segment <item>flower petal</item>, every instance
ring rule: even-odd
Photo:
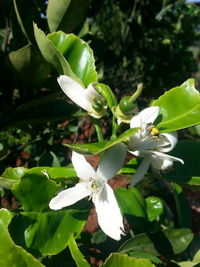
[[[123,143],[119,143],[108,149],[105,153],[102,160],[100,162],[99,166],[97,170],[97,175],[101,177],[103,179],[109,180],[110,178],[114,177],[117,172],[119,171],[123,164],[125,159],[127,149],[125,145]]]
[[[89,112],[92,112],[92,105],[90,101],[85,97],[85,89],[77,82],[73,79],[68,76],[64,75],[60,75],[57,80],[60,86],[63,91],[72,101],[85,110]]]
[[[149,156],[145,156],[141,163],[139,167],[136,171],[131,179],[131,186],[133,186],[137,183],[142,179],[143,179],[150,165],[150,158]]]
[[[60,193],[50,201],[49,206],[52,210],[57,210],[67,206],[69,206],[73,204],[87,196],[91,194],[91,190],[88,189],[88,183],[86,182],[80,182],[82,183],[77,183],[76,186],[73,187],[60,192]]]
[[[93,201],[95,205],[98,218],[98,222],[101,228],[107,235],[116,240],[120,240],[121,236],[122,233],[123,235],[124,228],[123,224],[123,220],[118,204],[114,195],[114,193],[110,186],[106,183],[105,186],[99,196],[95,196],[93,197]]]
[[[178,161],[184,164],[184,161],[182,159],[166,154],[156,151],[151,151],[151,156],[150,160],[153,168],[159,170],[163,170],[169,168],[173,165],[173,161]]]
[[[73,165],[78,177],[82,179],[83,180],[88,181],[89,178],[96,177],[96,173],[92,166],[87,162],[84,156],[74,151],[72,153],[72,159],[71,157],[72,163]]]
[[[168,152],[172,150],[176,145],[178,140],[177,132],[175,130],[174,132],[164,133],[160,134],[161,138],[163,136],[168,140],[169,144],[166,146],[160,147],[158,150],[161,152]]]
[[[85,96],[88,101],[92,103],[94,99],[98,99],[98,100],[102,101],[104,100],[102,96],[98,93],[94,87],[94,85],[97,83],[90,83],[87,88],[88,89],[84,90]]]
[[[136,128],[140,127],[142,128],[146,126],[146,124],[150,124],[149,123],[153,124],[153,123],[157,117],[159,113],[160,108],[157,106],[151,106],[153,107],[149,107],[141,111],[138,115],[134,116],[131,120],[130,127],[132,128]]]

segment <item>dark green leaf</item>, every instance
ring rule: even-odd
[[[9,55],[9,59],[12,66],[15,70],[21,79],[25,84],[33,87],[43,82],[47,77],[50,71],[50,66],[43,58],[40,52],[33,46],[29,44],[16,51],[10,52]]]
[[[199,92],[195,89],[194,84],[194,79],[189,79],[181,85],[172,89],[168,91],[158,99],[153,102],[152,106],[160,106],[160,115],[158,118],[156,127],[160,129],[161,132],[168,132],[185,128],[200,123],[200,96]]]
[[[108,141],[99,142],[99,143],[81,144],[69,144],[65,145],[67,146],[71,149],[81,154],[97,154],[102,152],[106,150],[114,145],[119,143],[123,141],[127,141],[129,137],[137,131],[137,129],[128,129],[122,134],[118,137],[117,138],[107,142]]]
[[[87,10],[90,2],[89,0],[75,0],[77,1],[71,0],[59,0],[59,2],[56,0],[52,0],[48,2],[47,15],[48,24],[51,32],[58,30],[62,30],[67,33],[75,31],[73,30],[82,23],[86,15]]]
[[[129,257],[126,255],[121,254],[117,253],[112,253],[106,260],[102,267],[138,267],[155,267],[155,265],[151,263],[148,259],[140,259]]]
[[[145,232],[148,228],[148,222],[146,210],[146,205],[145,201],[139,192],[136,188],[127,189],[123,188],[118,188],[115,190],[115,194],[121,210],[124,215],[126,218],[133,232],[136,234]]]
[[[130,239],[122,245],[119,251],[123,253],[127,253],[137,251],[141,251],[146,252],[152,254],[156,256],[162,255],[163,256],[171,256],[180,253],[185,250],[192,240],[193,239],[193,235],[190,229],[186,229],[182,228],[184,229],[167,229],[163,231],[153,233],[149,234],[141,234],[134,237]]]
[[[177,162],[174,162],[172,171],[168,172],[162,176],[169,180],[177,183],[194,186],[200,186],[200,163],[199,156],[200,146],[200,142],[188,141],[182,141],[177,144],[177,145],[171,154],[176,157],[180,158],[184,161],[184,165],[181,164]]]
[[[44,267],[44,265],[42,264],[35,258],[25,250],[21,247],[16,245],[15,244],[11,238],[7,228],[11,221],[13,216],[13,214],[7,210],[1,208],[0,213],[0,265],[3,267],[17,266],[24,267]]]

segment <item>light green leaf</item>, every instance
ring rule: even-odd
[[[13,185],[12,190],[13,193],[22,204],[23,209],[26,211],[44,211],[49,210],[49,202],[58,191],[61,187],[58,185],[53,181],[49,179],[45,172],[38,173],[32,172],[27,172],[21,179],[20,183],[17,183]]]
[[[47,14],[47,19],[49,27],[51,32],[58,30],[62,30],[67,33],[75,31],[74,30],[75,28],[81,24],[86,16],[86,14],[90,1],[88,0],[83,0],[85,1],[79,0],[59,0],[59,2],[56,0],[50,0],[52,1],[48,1]]]
[[[149,221],[153,221],[156,220],[157,217],[163,214],[164,210],[164,208],[162,200],[160,198],[152,196],[150,196],[145,199],[146,200],[147,210],[146,208],[147,212]]]
[[[137,267],[155,267],[155,265],[151,263],[148,259],[140,259],[129,257],[129,256],[117,253],[112,253],[106,260],[105,262],[101,267]]]
[[[127,141],[131,135],[135,133],[138,130],[136,129],[128,129],[122,134],[118,137],[117,138],[110,141],[105,141],[97,143],[83,144],[66,144],[66,146],[75,151],[81,154],[98,154],[119,143],[125,141]]]
[[[76,263],[77,267],[88,267],[90,266],[88,262],[85,260],[83,255],[80,251],[73,236],[71,235],[70,239],[69,240],[69,248],[72,256]]]
[[[193,239],[193,235],[190,229],[186,229],[182,228],[183,229],[166,229],[166,230],[153,233],[149,233],[148,235],[144,233],[136,236],[130,239],[122,245],[119,251],[123,253],[130,253],[134,251],[141,251],[146,252],[152,254],[156,256],[162,255],[163,256],[170,256],[178,254],[185,250],[192,240]]]
[[[39,251],[43,255],[54,255],[60,252],[65,249],[72,235],[76,238],[80,234],[88,216],[89,211],[88,206],[84,205],[77,205],[73,205],[74,209],[67,209],[59,211],[39,212],[21,212],[18,216],[14,217],[10,227],[10,231],[12,236],[16,243],[19,242],[19,245],[22,245],[32,250]],[[22,240],[23,237],[26,240]],[[16,233],[16,228],[18,230]]]
[[[115,190],[115,194],[121,210],[124,215],[126,218],[134,234],[137,234],[142,233],[147,231],[148,227],[148,222],[146,210],[146,205],[145,201],[138,190],[135,188],[128,189],[122,188],[118,188]]]
[[[157,128],[159,128],[161,132],[168,132],[181,129],[195,125],[200,123],[200,96],[199,92],[195,89],[194,84],[194,79],[189,79],[181,85],[172,89],[168,91],[158,99],[153,102],[152,106],[160,106],[160,115],[155,123]],[[161,121],[158,120],[161,119]]]
[[[10,167],[6,169],[4,173],[1,175],[0,180],[0,186],[6,189],[11,189],[11,188],[15,183],[19,183],[21,179],[25,174],[38,175],[44,174],[51,179],[62,180],[66,180],[70,178],[74,178],[77,176],[75,171],[73,168],[63,167],[50,167],[44,166],[46,167],[36,167],[29,169],[21,167],[13,168]]]
[[[33,46],[29,44],[23,47],[16,51],[13,51],[9,53],[9,59],[12,66],[17,73],[21,79],[25,84],[33,87],[43,82],[47,77],[50,71],[50,66],[43,58],[40,52]]]
[[[42,264],[35,258],[25,250],[21,247],[16,245],[11,238],[9,233],[8,231],[8,227],[11,221],[14,214],[13,214],[7,210],[1,208],[0,213],[0,266],[5,267],[17,266],[24,267],[44,267],[44,265]]]
[[[55,47],[64,57],[70,66],[74,74],[82,81],[86,88],[91,82],[97,82],[97,73],[95,69],[95,62],[93,52],[89,45],[78,37],[73,34],[66,34],[63,32],[59,31],[59,32],[52,33],[47,35],[47,38],[53,43]]]

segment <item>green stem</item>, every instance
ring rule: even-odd
[[[129,98],[129,102],[131,102],[131,103],[135,101],[139,96],[141,93],[143,89],[143,84],[141,83],[139,83],[137,87],[137,89],[135,93]]]
[[[104,139],[102,129],[98,119],[93,118],[95,117],[90,117],[91,120],[94,125],[97,135],[98,141],[100,142],[104,141]]]

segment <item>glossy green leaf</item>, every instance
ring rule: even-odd
[[[69,248],[72,256],[76,263],[77,267],[88,267],[90,266],[88,262],[85,260],[83,255],[80,251],[73,236],[71,235],[70,239],[69,240]]]
[[[188,141],[182,141],[177,144],[177,145],[173,151],[172,151],[171,155],[181,158],[184,162],[184,165],[181,164],[177,162],[174,162],[172,171],[168,171],[167,173],[161,175],[165,178],[169,180],[177,183],[191,186],[196,187],[196,186],[200,186],[200,165],[199,156],[200,146],[200,142]]]
[[[118,253],[112,253],[106,260],[104,264],[100,266],[105,267],[141,267],[155,267],[155,265],[151,263],[148,259],[140,259],[129,257],[129,256]]]
[[[19,168],[7,168],[1,176],[0,179],[0,186],[6,189],[10,189],[14,184],[20,181],[21,177],[25,174],[27,169],[22,167],[17,167]]]
[[[162,263],[160,264],[164,263],[157,257],[151,254],[144,252],[133,252],[129,253],[129,256],[136,258],[143,258],[148,259],[152,262],[157,264]]]
[[[54,44],[50,41],[42,30],[38,29],[37,25],[35,23],[34,26],[34,32],[36,41],[41,53],[45,59],[45,60],[51,64],[52,64],[59,74],[65,74],[76,80],[77,80],[77,82],[81,83],[80,79],[74,74],[69,64],[64,57],[56,48]]]
[[[150,196],[145,199],[146,201],[146,207],[147,207],[146,209],[148,216],[149,221],[153,221],[156,220],[157,217],[163,214],[164,210],[164,208],[162,200],[160,198],[152,196]]]
[[[59,185],[58,185],[53,181],[49,179],[48,175],[46,175],[46,173],[41,171],[41,173],[29,172],[24,175],[21,179],[20,183],[17,183],[13,185],[12,190],[13,193],[22,204],[23,209],[26,211],[44,211],[49,210],[49,202],[58,191],[60,187]]]
[[[52,0],[48,2],[47,13],[47,19],[49,27],[51,32],[58,30],[62,30],[67,33],[72,32],[82,23],[86,15],[87,10],[90,2],[89,0],[75,0],[77,1],[71,0],[59,0],[59,2],[56,0]]]
[[[119,251],[122,253],[127,253],[135,251],[143,251],[152,254],[156,256],[162,255],[163,256],[171,256],[180,253],[185,250],[192,240],[193,239],[193,235],[190,229],[186,229],[182,228],[183,229],[167,229],[163,231],[153,233],[146,235],[148,234],[141,234],[134,237],[130,239],[121,246]]]
[[[97,154],[102,152],[106,150],[114,145],[124,141],[127,141],[129,137],[137,131],[137,129],[129,129],[125,131],[125,132],[115,139],[113,139],[110,141],[105,141],[97,143],[81,144],[66,144],[66,146],[75,151],[81,154]]]
[[[16,51],[13,51],[9,53],[9,59],[12,66],[23,82],[27,85],[34,87],[34,86],[39,84],[45,80],[50,71],[50,66],[43,58],[40,52],[33,46],[29,44],[23,47]]]
[[[145,201],[138,190],[135,188],[128,189],[122,188],[118,188],[115,190],[115,194],[119,205],[122,212],[126,218],[134,234],[138,234],[147,231],[148,227],[148,222],[146,210],[146,205]]]
[[[22,212],[17,216],[13,220],[10,226],[10,231],[12,236],[16,243],[32,250],[39,251],[43,255],[54,255],[60,252],[65,249],[72,234],[76,238],[82,230],[88,216],[89,211],[87,206],[79,205],[74,205],[72,209],[67,209],[59,211],[39,212]],[[15,230],[18,229],[18,232]]]
[[[194,84],[194,79],[189,79],[181,85],[172,89],[168,91],[158,99],[153,102],[152,106],[160,106],[160,115],[158,118],[156,127],[160,129],[161,132],[168,132],[185,128],[200,123],[200,96],[199,92],[195,89]]]
[[[73,34],[66,34],[63,32],[59,31],[59,32],[52,33],[47,35],[47,38],[53,43],[55,47],[64,57],[70,66],[74,74],[82,81],[86,88],[91,82],[97,82],[97,73],[95,69],[95,62],[93,52],[89,45],[78,37]]]
[[[0,213],[0,266],[5,267],[15,266],[26,267],[40,267],[45,266],[42,264],[35,258],[25,250],[21,247],[16,245],[11,238],[9,233],[8,230],[8,226],[12,220],[13,214],[7,210],[1,208]]]
[[[182,189],[179,185],[175,183],[171,183],[173,191],[173,193],[176,205],[176,209],[178,218],[179,227],[182,228],[190,228],[192,227],[191,216],[191,209],[186,195]]]

